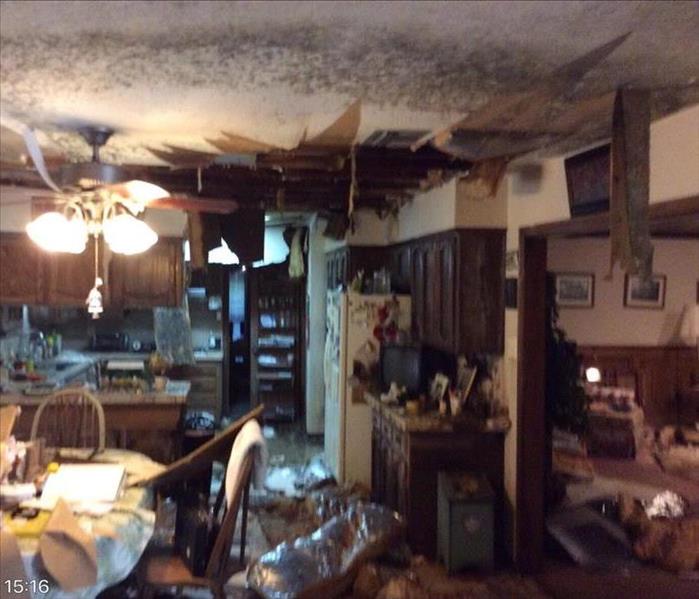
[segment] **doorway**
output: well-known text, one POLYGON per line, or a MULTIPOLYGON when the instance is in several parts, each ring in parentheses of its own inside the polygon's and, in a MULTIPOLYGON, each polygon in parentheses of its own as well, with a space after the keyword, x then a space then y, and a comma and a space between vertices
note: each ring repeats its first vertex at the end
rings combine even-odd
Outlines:
MULTIPOLYGON (((545 481, 547 462, 546 389, 546 284, 548 241, 554 238, 572 238, 582 236, 599 236, 605 239, 609 233, 609 213, 601 213, 559 222, 524 228, 520 232, 520 267, 518 291, 518 354, 519 358, 517 388, 517 505, 515 542, 518 567, 524 572, 533 573, 547 569, 545 558, 545 481)), ((652 235, 699 238, 699 195, 650 206, 649 215, 652 235)), ((662 571, 658 576, 664 578, 662 571)))

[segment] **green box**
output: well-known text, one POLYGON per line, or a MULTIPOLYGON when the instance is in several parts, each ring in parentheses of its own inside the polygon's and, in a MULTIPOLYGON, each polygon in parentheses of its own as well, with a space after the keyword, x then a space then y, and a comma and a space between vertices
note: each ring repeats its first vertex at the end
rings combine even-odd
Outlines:
POLYGON ((450 574, 468 568, 489 570, 493 568, 494 540, 494 493, 486 478, 481 475, 475 475, 462 472, 447 472, 439 471, 438 477, 438 557, 445 565, 450 574))

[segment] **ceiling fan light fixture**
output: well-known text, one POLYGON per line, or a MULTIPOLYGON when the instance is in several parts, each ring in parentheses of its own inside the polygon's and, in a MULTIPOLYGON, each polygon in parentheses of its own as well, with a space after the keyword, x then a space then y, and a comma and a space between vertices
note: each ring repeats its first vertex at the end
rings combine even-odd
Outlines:
POLYGON ((157 185, 139 180, 131 180, 123 184, 123 185, 129 197, 145 204, 158 199, 170 197, 169 192, 157 185))
POLYGON ((48 212, 41 215, 26 225, 26 231, 31 240, 44 250, 51 252, 60 252, 78 254, 82 253, 85 249, 88 237, 87 226, 83 219, 77 216, 69 219, 63 214, 58 212, 48 212))
POLYGON ((138 254, 147 250, 158 241, 158 236, 152 228, 144 222, 127 213, 122 213, 108 219, 103 223, 103 232, 104 238, 113 252, 128 255, 138 254))

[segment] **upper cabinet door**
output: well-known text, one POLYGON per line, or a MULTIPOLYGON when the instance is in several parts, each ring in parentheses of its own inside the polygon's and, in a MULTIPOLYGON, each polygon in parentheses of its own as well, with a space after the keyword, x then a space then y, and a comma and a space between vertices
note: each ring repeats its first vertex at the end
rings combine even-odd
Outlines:
MULTIPOLYGON (((94 240, 90 239, 86 249, 82 254, 48 253, 44 256, 44 273, 46 285, 45 303, 51 306, 70 306, 79 307, 84 306, 86 297, 93 286, 95 278, 94 255, 94 240)), ((99 272, 103 273, 101 265, 99 272)))
POLYGON ((183 289, 183 257, 182 240, 177 238, 161 238, 151 249, 142 254, 128 256, 113 254, 109 269, 110 275, 108 283, 110 303, 127 308, 138 308, 164 306, 176 306, 180 305, 183 289))
POLYGON ((1 233, 0 238, 0 303, 9 304, 37 304, 42 302, 42 252, 24 233, 1 233))

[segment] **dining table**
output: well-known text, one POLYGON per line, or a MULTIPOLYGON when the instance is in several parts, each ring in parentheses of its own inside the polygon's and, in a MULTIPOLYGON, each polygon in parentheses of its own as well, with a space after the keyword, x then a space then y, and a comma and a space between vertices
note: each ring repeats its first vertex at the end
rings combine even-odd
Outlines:
POLYGON ((26 581, 34 581, 27 586, 33 599, 93 599, 102 591, 124 580, 135 568, 155 530, 154 492, 147 486, 133 486, 136 481, 153 476, 164 470, 164 466, 137 452, 119 449, 106 449, 96 454, 93 450, 71 449, 59 449, 53 460, 60 462, 81 462, 114 463, 123 465, 126 473, 126 484, 123 492, 106 513, 77 511, 75 515, 81 529, 94 538, 96 550, 97 575, 95 584, 70 591, 63 590, 47 571, 41 559, 39 536, 17 536, 17 543, 26 575, 26 581))

